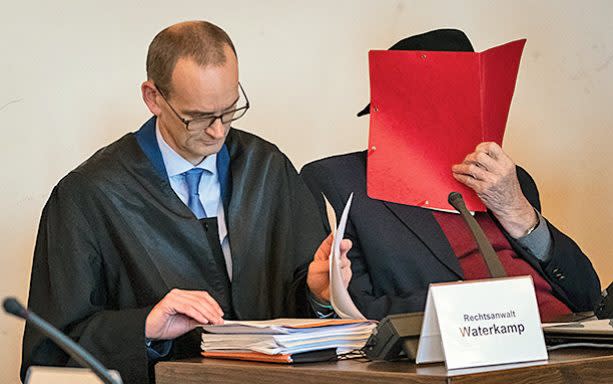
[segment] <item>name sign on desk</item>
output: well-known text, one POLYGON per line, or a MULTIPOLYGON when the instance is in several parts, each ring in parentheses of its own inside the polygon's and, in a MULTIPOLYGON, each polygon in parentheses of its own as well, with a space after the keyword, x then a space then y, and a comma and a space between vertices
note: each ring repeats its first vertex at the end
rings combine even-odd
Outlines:
POLYGON ((429 289, 416 360, 418 364, 444 361, 448 370, 491 365, 535 361, 548 359, 537 304, 533 282, 530 276, 517 277, 460 282, 431 284, 429 289))

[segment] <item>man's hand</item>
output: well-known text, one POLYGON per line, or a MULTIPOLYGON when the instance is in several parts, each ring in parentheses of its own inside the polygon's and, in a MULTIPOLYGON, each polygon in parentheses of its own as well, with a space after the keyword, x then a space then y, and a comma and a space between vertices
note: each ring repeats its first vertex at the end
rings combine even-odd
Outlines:
MULTIPOLYGON (((308 267, 307 284, 309 289, 316 299, 326 303, 330 301, 329 276, 329 258, 333 240, 330 234, 321 244, 315 254, 313 260, 308 267)), ((340 249, 341 251, 340 261, 341 271, 345 287, 348 287, 352 275, 351 268, 351 264, 347 255, 352 246, 351 240, 345 239, 341 241, 340 249)))
POLYGON ((193 291, 173 289, 159 302, 155 306, 148 315, 146 321, 145 332, 146 338, 153 340, 169 340, 174 339, 194 329, 199 324, 223 324, 223 312, 217 302, 206 291, 193 291))
POLYGON ((497 143, 485 142, 478 145, 473 153, 468 154, 462 163, 453 166, 452 170, 454 178, 473 189, 486 206, 496 217, 508 233, 516 239, 523 236, 538 223, 538 217, 534 209, 523 194, 517 177, 515 164, 497 143))

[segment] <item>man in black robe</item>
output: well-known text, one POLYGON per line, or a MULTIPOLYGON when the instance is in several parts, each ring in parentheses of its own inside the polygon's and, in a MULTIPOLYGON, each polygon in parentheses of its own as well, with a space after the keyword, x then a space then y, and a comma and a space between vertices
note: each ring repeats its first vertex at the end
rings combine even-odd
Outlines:
MULTIPOLYGON (((127 384, 151 381, 151 363, 162 357, 177 358, 199 353, 200 339, 194 329, 198 323, 220 324, 224 319, 259 319, 303 315, 309 307, 307 297, 327 299, 326 258, 330 242, 323 243, 309 273, 307 293, 307 266, 325 235, 315 201, 286 156, 274 145, 229 125, 247 111, 249 104, 238 79, 237 58, 231 40, 223 30, 205 21, 176 24, 160 32, 150 45, 147 60, 148 80, 142 84, 143 99, 154 116, 136 131, 103 148, 61 180, 54 189, 42 213, 34 257, 28 306, 75 340, 109 368, 118 370, 127 384), (195 171, 201 181, 193 187, 188 176, 195 171), (208 189, 210 196, 201 196, 205 184, 208 189), (176 171, 187 164, 186 172, 176 171)), ((21 378, 30 365, 77 365, 65 353, 29 325, 25 329, 21 378)))

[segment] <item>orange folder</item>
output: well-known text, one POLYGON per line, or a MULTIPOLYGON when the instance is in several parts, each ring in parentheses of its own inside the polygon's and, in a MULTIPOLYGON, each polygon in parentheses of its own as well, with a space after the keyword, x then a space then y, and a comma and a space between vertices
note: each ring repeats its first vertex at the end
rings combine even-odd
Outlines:
POLYGON ((501 145, 516 81, 521 56, 526 39, 512 42, 481 52, 402 51, 394 50, 369 51, 371 97, 369 146, 367 166, 367 192, 369 197, 402 204, 449 210, 453 210, 446 200, 451 191, 461 192, 470 211, 485 211, 485 207, 473 190, 456 181, 452 175, 451 166, 461 162, 480 142, 493 141, 501 145))
POLYGON ((286 364, 293 363, 292 356, 288 354, 284 354, 270 355, 262 353, 254 352, 201 352, 202 356, 206 358, 215 358, 224 359, 239 360, 252 361, 272 363, 278 363, 286 364))
POLYGON ((205 351, 201 352, 201 355, 206 358, 211 358, 239 360, 284 364, 301 363, 306 363, 330 361, 335 361, 337 357, 336 349, 330 347, 329 349, 319 350, 294 354, 280 354, 272 355, 256 352, 210 352, 205 351))

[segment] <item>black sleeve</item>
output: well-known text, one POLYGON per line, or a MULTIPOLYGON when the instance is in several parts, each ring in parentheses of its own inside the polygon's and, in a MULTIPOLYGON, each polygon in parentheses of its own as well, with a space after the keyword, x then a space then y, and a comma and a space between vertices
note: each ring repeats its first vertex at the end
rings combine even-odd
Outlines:
MULTIPOLYGON (((42 213, 35 249, 31 277, 28 307, 72 338, 109 368, 119 370, 124 382, 147 382, 148 364, 144 336, 145 320, 151 308, 118 309, 107 289, 105 265, 99 239, 100 227, 94 223, 96 214, 91 191, 74 175, 64 180, 53 191, 42 213)), ((23 343, 21 375, 22 381, 30 365, 77 366, 76 362, 31 326, 26 325, 23 343)))
POLYGON ((292 239, 292 253, 295 266, 293 280, 288 289, 286 300, 287 316, 296 317, 315 317, 314 312, 308 298, 307 274, 309 265, 312 260, 317 249, 326 236, 327 231, 321 218, 315 199, 289 160, 285 157, 285 176, 289 183, 288 187, 290 202, 290 219, 286 228, 288 239, 292 239))
MULTIPOLYGON (((538 268, 540 266, 552 288, 574 312, 593 311, 600 294, 600 284, 599 279, 590 261, 580 248, 573 240, 547 221, 552 240, 551 251, 551 258, 545 262, 540 262, 514 239, 507 235, 516 251, 538 268)), ((536 184, 530 175, 522 168, 518 166, 517 171, 518 178, 524 194, 530 203, 540 212, 541 206, 538 190, 536 184)))

